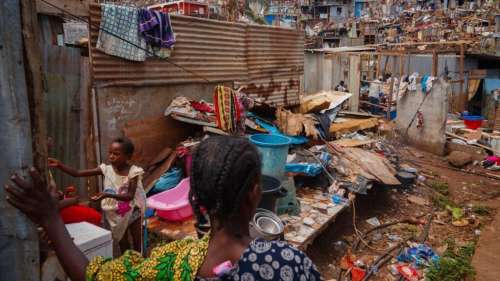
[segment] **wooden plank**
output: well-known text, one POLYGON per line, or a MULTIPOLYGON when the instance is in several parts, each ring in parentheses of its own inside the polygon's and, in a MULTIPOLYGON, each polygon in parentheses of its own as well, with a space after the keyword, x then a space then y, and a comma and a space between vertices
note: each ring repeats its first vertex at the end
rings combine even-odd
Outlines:
POLYGON ((367 129, 372 128, 378 126, 379 123, 377 118, 359 119, 345 118, 348 119, 343 122, 335 123, 331 124, 329 131, 333 134, 339 136, 343 134, 367 129))
MULTIPOLYGON (((25 67, 27 90, 30 109, 31 126, 33 142, 33 165, 37 168, 41 175, 47 175, 47 159, 48 155, 47 148, 47 126, 46 121, 44 92, 42 78, 42 58, 39 40, 38 19, 35 4, 30 0, 20 0, 21 6, 22 31, 24 42, 24 58, 26 63, 25 67)), ((44 185, 48 179, 42 178, 44 185)))
POLYGON ((383 57, 379 54, 377 54, 377 61, 376 76, 374 79, 378 79, 379 75, 380 77, 381 61, 381 57, 383 57))
POLYGON ((438 73, 438 56, 436 50, 433 50, 432 65, 432 76, 437 77, 438 73))
POLYGON ((285 240, 294 245, 301 250, 306 250, 309 245, 311 245, 318 236, 333 223, 340 213, 347 208, 347 205, 337 205, 333 203, 330 197, 323 194, 320 190, 310 189, 302 189, 297 191, 297 198, 300 202, 302 206, 310 206, 310 208, 302 208, 301 213, 297 216, 283 215, 279 217, 286 223, 285 232, 285 240), (310 226, 304 224, 304 219, 310 217, 316 222, 310 226), (303 210, 308 209, 308 211, 303 210))
POLYGON ((89 17, 89 8, 88 4, 89 0, 43 0, 45 1, 40 0, 36 0, 36 5, 37 13, 40 14, 51 15, 55 15, 60 16, 65 15, 63 11, 54 7, 55 6, 60 8, 76 16, 81 17, 89 17), (45 2, 52 4, 53 6, 46 3, 45 2))
POLYGON ((374 118, 380 118, 380 116, 379 115, 375 115, 368 113, 361 112, 347 111, 340 111, 338 115, 339 116, 346 117, 363 118, 367 118, 369 117, 374 118))
POLYGON ((349 88, 349 92, 353 94, 350 99, 350 103, 349 107, 351 111, 359 111, 359 103, 360 81, 360 71, 361 63, 360 56, 356 55, 350 55, 349 74, 349 82, 348 86, 349 88))
POLYGON ((344 147, 354 147, 361 146, 377 142, 378 141, 377 139, 365 140, 347 139, 339 139, 341 140, 334 141, 333 144, 338 145, 344 147))

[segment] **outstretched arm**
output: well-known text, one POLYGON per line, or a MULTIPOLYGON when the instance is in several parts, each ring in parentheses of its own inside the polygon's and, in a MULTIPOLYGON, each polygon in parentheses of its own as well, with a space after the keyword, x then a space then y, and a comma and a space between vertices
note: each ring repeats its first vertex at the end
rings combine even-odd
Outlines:
POLYGON ((74 177, 86 177, 93 176, 102 175, 102 170, 99 168, 90 169, 82 170, 78 170, 72 167, 68 166, 64 164, 58 160, 53 158, 48 159, 49 163, 49 167, 57 168, 65 173, 70 175, 74 177))
POLYGON ((69 198, 61 200, 58 202, 58 206, 59 210, 64 209, 64 208, 78 204, 79 200, 78 196, 73 198, 69 198))
POLYGON ((17 189, 10 185, 5 186, 8 195, 7 200, 10 204, 21 211, 33 222, 42 226, 46 232, 50 241, 52 241, 56 254, 65 271, 72 281, 85 281, 85 271, 89 261, 74 243, 65 226, 59 214, 57 201, 51 195, 47 186, 43 184, 39 173, 34 168, 30 168, 30 174, 32 178, 31 183, 16 175, 12 175, 11 179, 17 187, 17 189))

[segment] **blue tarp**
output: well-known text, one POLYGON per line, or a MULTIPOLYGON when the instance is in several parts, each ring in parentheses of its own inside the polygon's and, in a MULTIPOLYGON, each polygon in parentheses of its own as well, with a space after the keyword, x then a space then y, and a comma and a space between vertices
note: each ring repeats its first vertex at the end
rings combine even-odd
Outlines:
POLYGON ((322 152, 319 158, 319 159, 322 163, 315 162, 317 163, 287 163, 285 167, 285 172, 290 173, 297 173, 309 176, 316 176, 320 174, 321 174, 323 168, 322 167, 323 165, 327 165, 331 159, 331 155, 329 153, 323 152, 322 152))
POLYGON ((250 113, 246 115, 248 115, 255 118, 255 122, 271 134, 276 135, 283 136, 287 137, 291 139, 291 143, 295 145, 306 144, 304 143, 310 142, 308 138, 304 136, 289 136, 282 133, 279 130, 276 126, 265 121, 259 118, 253 114, 250 113))
POLYGON ((148 196, 150 196, 176 187, 179 182, 181 181, 182 177, 182 172, 180 169, 176 168, 172 168, 161 176, 157 181, 151 190, 148 192, 148 196))

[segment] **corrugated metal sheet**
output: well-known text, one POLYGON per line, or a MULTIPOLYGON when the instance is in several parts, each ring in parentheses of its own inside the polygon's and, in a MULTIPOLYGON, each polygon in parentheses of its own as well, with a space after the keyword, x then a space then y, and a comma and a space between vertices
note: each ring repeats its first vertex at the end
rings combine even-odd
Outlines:
MULTIPOLYGON (((46 107, 47 133, 54 141, 54 146, 49 151, 49 155, 60 160, 66 164, 76 168, 80 168, 80 160, 83 156, 80 152, 80 83, 81 52, 78 48, 62 47, 53 45, 53 38, 57 30, 62 30, 61 23, 57 18, 45 16, 41 16, 39 21, 40 25, 41 34, 44 34, 41 41, 42 51, 42 68, 45 81, 44 85, 46 93, 45 103, 46 107)), ((76 179, 55 169, 53 173, 55 180, 59 188, 63 188, 71 184, 78 186, 81 196, 86 196, 86 188, 84 188, 84 180, 80 179, 76 179)))
POLYGON ((199 76, 207 78, 211 82, 234 82, 236 86, 242 86, 245 92, 255 97, 262 97, 268 101, 277 104, 297 104, 300 85, 300 77, 303 73, 304 57, 303 49, 304 39, 302 33, 292 29, 267 26, 224 22, 176 15, 172 16, 172 23, 177 39, 173 54, 170 60, 196 73, 198 77, 180 69, 163 60, 155 59, 150 59, 142 63, 132 62, 106 55, 95 48, 100 20, 100 6, 93 4, 90 9, 91 29, 92 62, 93 78, 96 86, 147 86, 182 83, 208 83, 199 76))
MULTIPOLYGON (((247 70, 245 52, 245 25, 227 23, 204 19, 180 16, 172 16, 172 22, 177 40, 175 47, 170 60, 211 81, 218 82, 242 80, 247 79, 247 70)), ((93 79, 98 84, 107 84, 125 86, 183 83, 202 82, 207 82, 161 59, 149 59, 144 62, 132 62, 107 55, 95 48, 101 16, 100 5, 91 5, 90 13, 91 25, 91 37, 93 73, 93 79)))
POLYGON ((247 29, 247 59, 249 79, 246 83, 242 83, 243 91, 254 97, 262 97, 267 101, 279 105, 284 105, 297 104, 299 101, 300 77, 303 73, 304 69, 304 40, 302 35, 296 30, 269 26, 255 25, 249 25, 247 29))
POLYGON ((21 23, 20 0, 1 0, 0 5, 0 63, 0 154, 2 158, 0 164, 0 207, 0 280, 12 280, 35 281, 40 279, 39 249, 38 244, 39 239, 35 224, 6 202, 6 193, 3 185, 8 183, 12 172, 17 172, 25 177, 27 171, 21 168, 33 165, 29 107, 23 58, 23 41, 21 23))

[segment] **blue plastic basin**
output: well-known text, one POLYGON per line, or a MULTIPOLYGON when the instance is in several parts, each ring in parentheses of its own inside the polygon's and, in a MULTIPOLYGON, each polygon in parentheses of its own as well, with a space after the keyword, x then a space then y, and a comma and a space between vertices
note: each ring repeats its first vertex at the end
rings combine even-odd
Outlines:
POLYGON ((262 165, 262 174, 271 176, 280 179, 284 178, 286 161, 291 140, 290 138, 284 136, 272 135, 261 134, 258 134, 250 136, 250 141, 256 145, 261 157, 262 165))
POLYGON ((484 118, 482 116, 474 115, 467 115, 462 117, 464 118, 462 119, 469 121, 482 121, 484 118))

